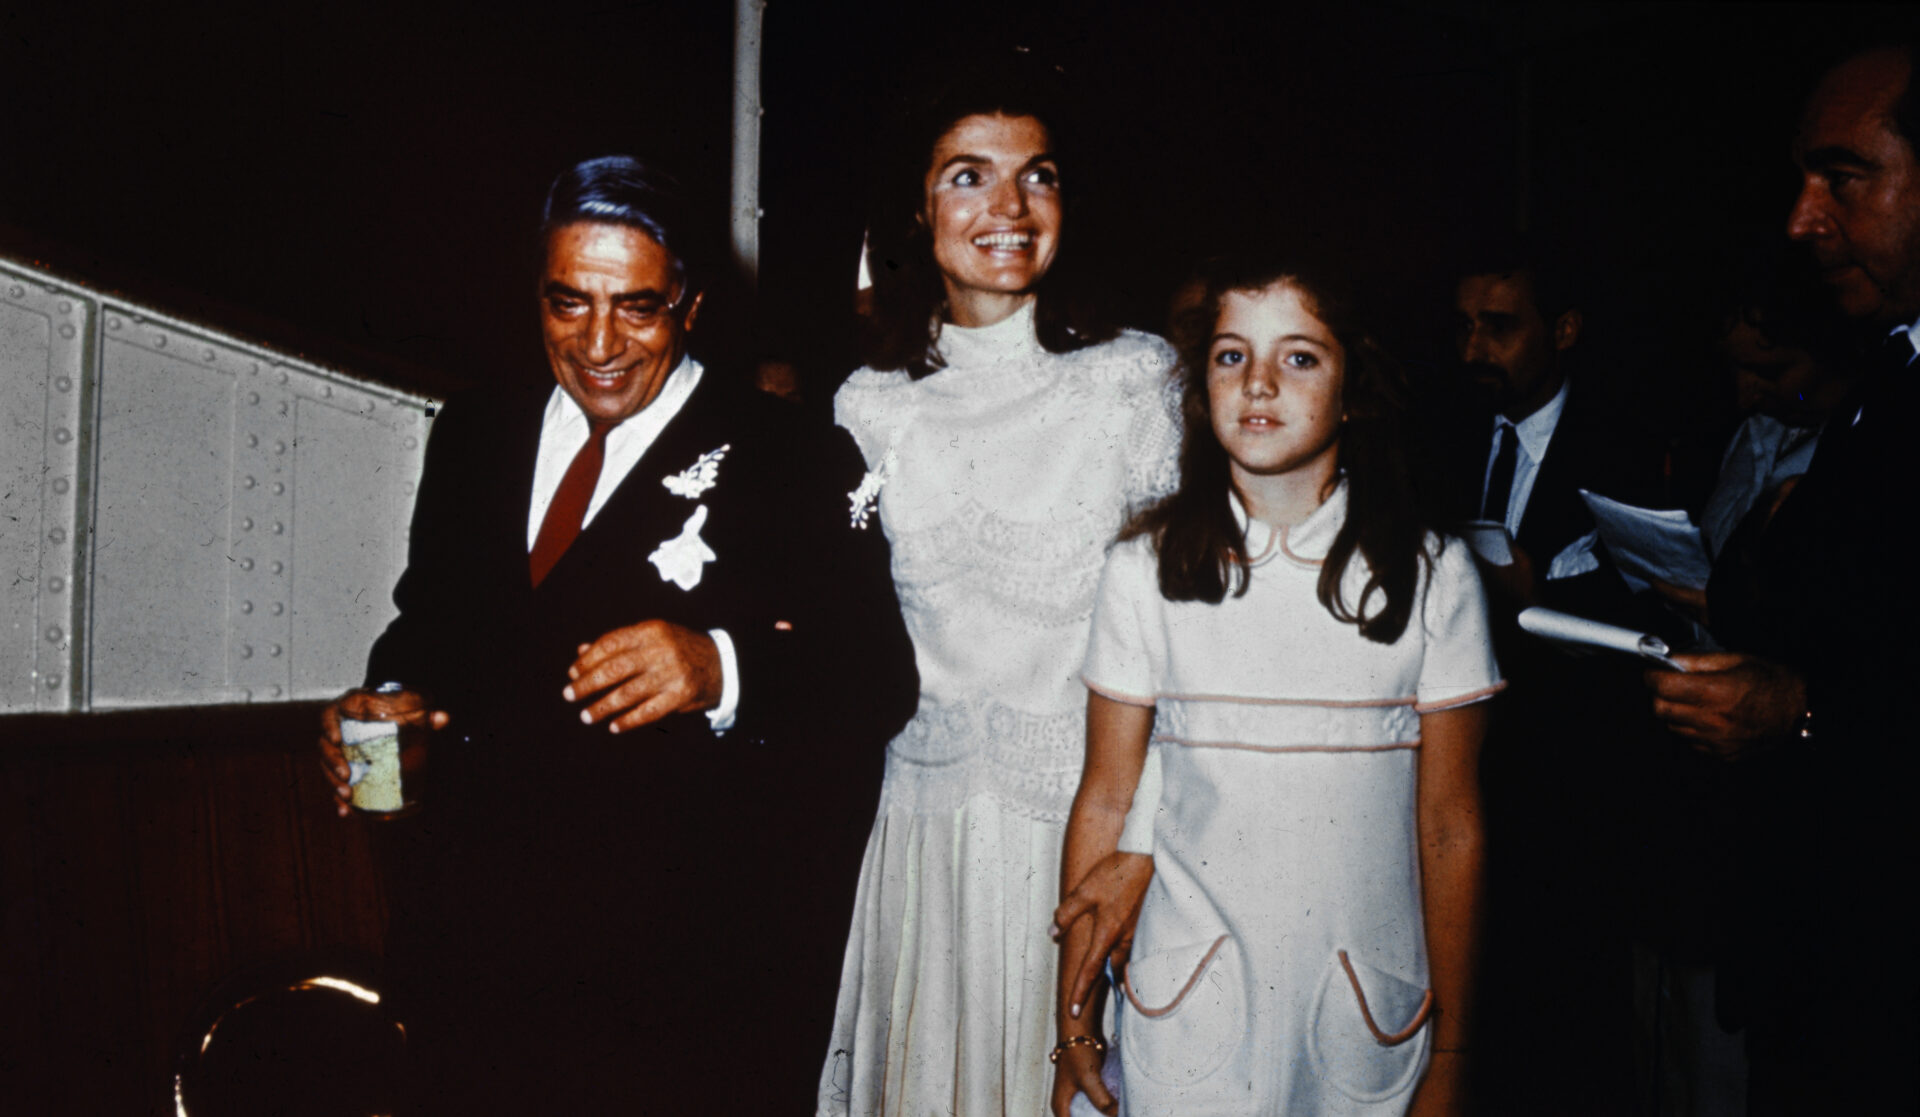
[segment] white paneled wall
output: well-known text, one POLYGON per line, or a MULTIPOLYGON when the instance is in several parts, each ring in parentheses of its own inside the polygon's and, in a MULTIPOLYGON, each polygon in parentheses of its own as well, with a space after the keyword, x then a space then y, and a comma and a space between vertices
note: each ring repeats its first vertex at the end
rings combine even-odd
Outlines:
POLYGON ((358 682, 367 648, 392 616, 390 590, 404 565, 406 532, 429 424, 427 402, 75 287, 30 269, 0 260, 0 563, 0 712, 60 711, 287 700, 328 696, 358 682))

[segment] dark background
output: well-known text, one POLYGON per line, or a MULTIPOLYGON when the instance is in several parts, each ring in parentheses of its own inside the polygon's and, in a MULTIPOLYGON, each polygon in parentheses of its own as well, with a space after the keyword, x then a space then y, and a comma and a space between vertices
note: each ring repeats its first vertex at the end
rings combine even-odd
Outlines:
MULTIPOLYGON (((1157 329, 1169 291, 1196 257, 1225 245, 1308 229, 1375 265, 1400 351, 1419 369, 1444 363, 1452 258, 1485 231, 1523 229, 1559 244, 1587 284, 1591 350, 1608 387, 1710 468, 1724 413, 1711 343, 1720 292, 1778 244, 1795 181, 1786 155, 1795 109, 1822 54, 1875 11, 1804 5, 1360 5, 1332 13, 1295 5, 1029 3, 934 6, 776 1, 765 14, 762 273, 757 306, 737 284, 713 292, 697 338, 717 354, 794 360, 817 406, 850 366, 844 336, 878 118, 915 76, 968 68, 1015 43, 1065 68, 1091 110, 1067 184, 1082 205, 1072 242, 1131 324, 1157 329)), ((121 12, 51 4, 0 12, 0 254, 361 375, 433 394, 545 376, 533 295, 536 207, 553 173, 581 157, 626 150, 678 165, 724 239, 731 121, 731 4, 588 3, 380 11, 303 4, 231 16, 176 5, 121 12)), ((367 856, 367 827, 333 823, 311 754, 313 705, 0 720, 0 1068, 10 1113, 171 1112, 169 1058, 214 987, 253 966, 335 947, 377 953, 383 909, 367 856)))

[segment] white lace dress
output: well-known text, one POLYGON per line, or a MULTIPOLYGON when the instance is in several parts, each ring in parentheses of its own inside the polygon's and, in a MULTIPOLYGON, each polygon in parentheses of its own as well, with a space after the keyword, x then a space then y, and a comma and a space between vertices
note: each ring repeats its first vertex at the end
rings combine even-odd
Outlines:
POLYGON ((877 520, 891 542, 894 580, 915 646, 922 691, 917 714, 889 747, 882 801, 865 857, 819 1103, 821 1115, 1042 1115, 1048 1104, 1056 950, 1049 938, 1065 824, 1083 761, 1085 692, 1078 678, 1104 557, 1128 514, 1172 490, 1177 474, 1177 393, 1170 382, 1173 351, 1159 339, 1135 332, 1072 354, 1049 354, 1038 345, 1029 309, 985 329, 943 328, 939 345, 948 367, 916 382, 903 372, 856 371, 836 397, 836 420, 854 435, 878 481, 877 520))

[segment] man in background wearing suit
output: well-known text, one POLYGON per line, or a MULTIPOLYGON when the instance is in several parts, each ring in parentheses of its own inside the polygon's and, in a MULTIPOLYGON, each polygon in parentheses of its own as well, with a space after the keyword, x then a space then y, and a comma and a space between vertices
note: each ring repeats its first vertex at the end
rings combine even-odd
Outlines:
POLYGON ((911 716, 918 690, 913 654, 893 593, 884 536, 852 525, 849 496, 865 473, 852 440, 686 353, 702 302, 700 258, 673 183, 632 158, 608 156, 563 172, 547 197, 540 307, 552 384, 456 396, 435 422, 396 602, 400 613, 370 653, 368 683, 401 682, 403 693, 350 692, 326 711, 323 750, 340 785, 337 718, 402 713, 435 724, 432 792, 419 815, 383 826, 391 866, 389 964, 422 1071, 422 1107, 445 1112, 781 1112, 807 1103, 834 1000, 839 954, 886 740, 911 716))
POLYGON ((1567 1112, 1610 1112, 1623 1105, 1630 1080, 1631 954, 1619 903, 1618 794, 1628 740, 1645 733, 1644 720, 1616 716, 1632 710, 1638 673, 1622 662, 1570 657, 1518 629, 1517 614, 1531 604, 1621 622, 1633 612, 1632 597, 1596 539, 1594 522, 1578 492, 1582 487, 1642 506, 1658 502, 1659 448, 1607 415, 1591 383, 1572 374, 1586 318, 1554 264, 1522 241, 1486 245, 1464 271, 1455 293, 1462 414, 1452 424, 1456 517, 1503 524, 1513 541, 1510 565, 1482 564, 1501 667, 1511 686, 1494 709, 1481 765, 1488 841, 1485 956, 1478 1013, 1481 1105, 1490 1112, 1525 1111, 1542 1097, 1560 1095, 1567 1112), (1544 1021, 1582 1019, 1582 1042, 1573 1051, 1544 1021), (1570 1078, 1590 1085, 1571 1101, 1562 1096, 1570 1078))
POLYGON ((1711 629, 1729 653, 1678 657, 1687 673, 1647 672, 1656 714, 1726 764, 1735 789, 1737 865, 1724 917, 1729 944, 1720 968, 1720 1016, 1748 1027, 1750 1114, 1915 1112, 1920 1109, 1920 1078, 1912 1067, 1920 1014, 1920 968, 1915 967, 1911 922, 1898 914, 1920 850, 1912 800, 1919 771, 1911 698, 1915 683, 1916 583, 1909 525, 1919 476, 1911 424, 1920 411, 1913 346, 1920 324, 1920 101, 1915 93, 1913 40, 1856 53, 1825 74, 1805 107, 1793 151, 1803 182, 1786 233, 1805 246, 1842 311, 1862 326, 1861 378, 1826 424, 1806 474, 1776 508, 1757 508, 1756 536, 1743 553, 1720 556, 1707 591, 1711 629))

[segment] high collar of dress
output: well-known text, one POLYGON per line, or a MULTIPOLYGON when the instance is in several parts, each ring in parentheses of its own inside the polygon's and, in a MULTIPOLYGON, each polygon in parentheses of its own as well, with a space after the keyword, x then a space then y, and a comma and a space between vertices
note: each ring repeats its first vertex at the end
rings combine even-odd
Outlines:
POLYGON ((1035 333, 1033 300, 1029 302, 1004 319, 991 325, 980 327, 966 327, 947 322, 941 324, 938 345, 942 358, 950 369, 987 370, 1006 364, 1021 364, 1042 350, 1035 333))
POLYGON ((1297 524, 1276 528, 1261 521, 1251 521, 1237 492, 1230 492, 1230 500, 1236 522, 1247 537, 1247 543, 1257 566, 1273 553, 1278 553, 1297 563, 1315 566, 1324 561, 1344 520, 1347 504, 1347 482, 1342 476, 1330 496, 1305 520, 1297 524))

